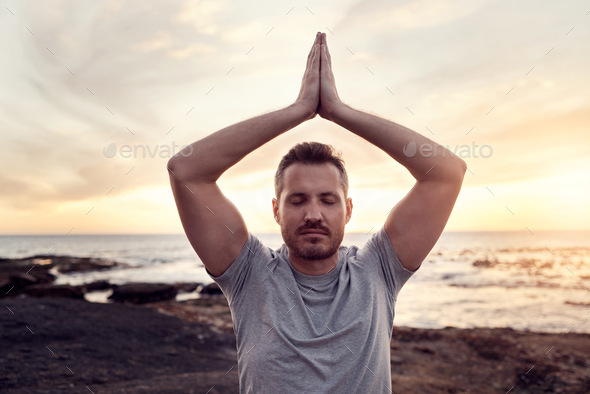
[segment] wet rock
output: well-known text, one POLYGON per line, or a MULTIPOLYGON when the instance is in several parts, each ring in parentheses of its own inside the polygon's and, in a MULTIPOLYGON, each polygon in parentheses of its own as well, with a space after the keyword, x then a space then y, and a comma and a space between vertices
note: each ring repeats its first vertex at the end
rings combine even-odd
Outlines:
POLYGON ((36 267, 33 267, 33 269, 29 270, 27 274, 32 276, 36 279, 38 284, 45 284, 53 282, 55 280, 56 276, 48 272, 47 270, 43 269, 36 269, 36 267))
POLYGON ((132 283, 114 287, 112 295, 107 297, 115 302, 141 304, 169 300, 175 298, 177 290, 173 285, 153 283, 132 283))
POLYGON ((84 293, 89 292, 95 291, 106 290, 111 289, 114 285, 105 280, 100 280, 96 281, 79 286, 84 293))
POLYGON ((529 392, 555 392, 555 388, 566 386, 565 382, 561 380, 559 373, 559 369, 556 365, 546 364, 537 364, 534 368, 525 373, 518 373, 516 379, 516 388, 525 389, 529 392))
POLYGON ((217 283, 213 282, 205 286, 200 290, 200 294, 211 295, 221 295, 223 294, 217 283))
POLYGON ((6 276, 11 285, 15 286, 17 288, 21 288, 29 285, 36 284, 39 282, 34 276, 25 273, 17 272, 9 272, 6 276))
POLYGON ((46 283, 50 282, 54 280, 54 276, 48 273, 36 276, 18 271, 11 271, 0 273, 0 297, 10 297, 22 293, 22 290, 28 286, 46 283))
POLYGON ((57 267, 57 271, 61 273, 83 272, 110 269, 118 265, 116 262, 110 260, 82 257, 59 256, 52 259, 53 264, 57 267))
POLYGON ((0 393, 81 393, 83 388, 88 393, 207 393, 237 393, 238 389, 235 336, 231 333, 216 334, 206 325, 186 322, 176 317, 163 315, 154 309, 135 305, 101 304, 62 298, 37 299, 26 297, 7 300, 2 306, 4 312, 0 314, 0 393))
POLYGON ((11 280, 9 276, 7 275, 0 274, 0 289, 1 289, 7 286, 11 283, 11 280))
POLYGON ((26 272, 33 267, 32 271, 45 272, 55 268, 59 273, 81 272, 110 269, 121 264, 114 261, 99 258, 66 256, 62 255, 33 255, 35 256, 13 259, 0 258, 0 269, 5 270, 26 272))
POLYGON ((181 283, 175 283, 174 285, 178 291, 178 292, 185 293, 190 293, 195 291, 198 287, 203 285, 201 283, 193 282, 185 282, 181 283))
MULTIPOLYGON (((503 360, 503 359, 509 350, 516 347, 516 343, 508 337, 506 339, 494 332, 485 329, 481 331, 488 335, 473 335, 467 331, 464 333, 457 335, 481 357, 488 360, 499 361, 503 360)), ((499 332, 510 332, 510 329, 505 329, 499 332)))
POLYGON ((54 285, 42 284, 40 285, 34 285, 26 287, 23 291, 27 295, 35 297, 53 297, 68 298, 83 299, 84 294, 80 288, 68 285, 54 285))

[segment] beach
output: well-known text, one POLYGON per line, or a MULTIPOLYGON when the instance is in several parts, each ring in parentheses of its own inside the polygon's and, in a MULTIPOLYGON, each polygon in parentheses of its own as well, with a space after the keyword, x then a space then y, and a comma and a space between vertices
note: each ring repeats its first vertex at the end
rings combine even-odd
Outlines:
MULTIPOLYGON (((4 311, 0 316, 2 358, 0 362, 0 387, 2 392, 13 393, 126 393, 236 393, 238 389, 235 343, 229 311, 223 295, 179 302, 172 300, 139 305, 92 303, 78 299, 17 296, 3 299, 4 311)), ((543 392, 586 393, 590 388, 590 335, 573 333, 563 334, 538 333, 496 328, 459 329, 455 328, 429 329, 394 327, 391 350, 392 390, 397 393, 535 393, 543 392)))
MULTIPOLYGON (((55 273, 112 270, 118 264, 108 260, 59 256, 35 256, 30 258, 0 260, 0 285, 4 310, 0 315, 2 358, 0 362, 0 387, 3 392, 108 393, 130 392, 163 393, 178 392, 201 393, 225 393, 238 391, 235 338, 227 300, 214 287, 195 283, 159 284, 152 283, 113 285, 103 281, 77 286, 55 284, 55 273), (113 294, 111 303, 87 302, 87 294, 108 288, 113 294), (193 293, 198 289, 198 297, 179 301, 181 293, 193 293)), ((506 328, 452 328, 429 329, 395 326, 391 343, 392 388, 394 392, 445 393, 532 393, 545 392, 584 393, 590 390, 590 335, 582 333, 544 333, 506 328)))

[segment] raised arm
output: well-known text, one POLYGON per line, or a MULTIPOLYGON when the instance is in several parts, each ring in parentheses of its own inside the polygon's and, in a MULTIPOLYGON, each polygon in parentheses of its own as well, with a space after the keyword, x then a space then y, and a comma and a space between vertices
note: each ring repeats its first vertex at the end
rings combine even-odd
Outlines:
POLYGON ((239 211, 222 193, 216 182, 222 174, 248 154, 272 139, 316 115, 319 101, 319 60, 321 36, 319 32, 307 60, 307 64, 298 98, 293 105, 224 128, 186 147, 168 162, 168 168, 172 189, 183 226, 189 241, 207 269, 214 276, 221 276, 237 257, 246 242, 248 234, 247 228, 239 211))
POLYGON ((464 161, 439 144, 405 127, 388 120, 356 110, 342 103, 338 96, 333 75, 330 56, 326 42, 325 34, 322 35, 320 66, 320 106, 318 110, 319 115, 340 125, 375 145, 409 170, 416 181, 415 185, 405 197, 395 205, 386 219, 385 229, 397 255, 405 268, 413 271, 418 268, 438 239, 446 224, 460 190, 466 168, 464 161), (404 152, 404 147, 413 148, 414 143, 417 150, 416 154, 410 155, 416 151, 408 149, 404 152))

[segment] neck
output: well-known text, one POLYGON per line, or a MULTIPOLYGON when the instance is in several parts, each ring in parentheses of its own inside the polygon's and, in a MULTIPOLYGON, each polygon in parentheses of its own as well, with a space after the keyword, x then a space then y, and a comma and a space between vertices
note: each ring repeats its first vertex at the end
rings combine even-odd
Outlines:
POLYGON ((299 272, 303 274, 308 275, 314 276, 323 275, 333 270, 336 266, 338 262, 338 250, 331 256, 325 259, 319 260, 314 260, 304 259, 300 257, 296 256, 288 249, 288 254, 291 265, 299 272))

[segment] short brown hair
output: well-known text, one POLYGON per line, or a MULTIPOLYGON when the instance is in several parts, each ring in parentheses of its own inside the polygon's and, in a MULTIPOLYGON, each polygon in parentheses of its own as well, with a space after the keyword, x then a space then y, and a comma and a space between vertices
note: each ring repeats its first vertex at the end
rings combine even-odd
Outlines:
POLYGON ((293 164, 298 163, 310 165, 329 163, 333 164, 339 171, 341 175, 341 182, 344 189, 344 195, 347 196, 348 190, 348 177, 344 165, 344 161, 339 154, 336 154, 332 146, 316 142, 304 142, 296 145, 281 159, 275 175, 275 194, 278 199, 284 187, 283 175, 286 168, 293 164))

